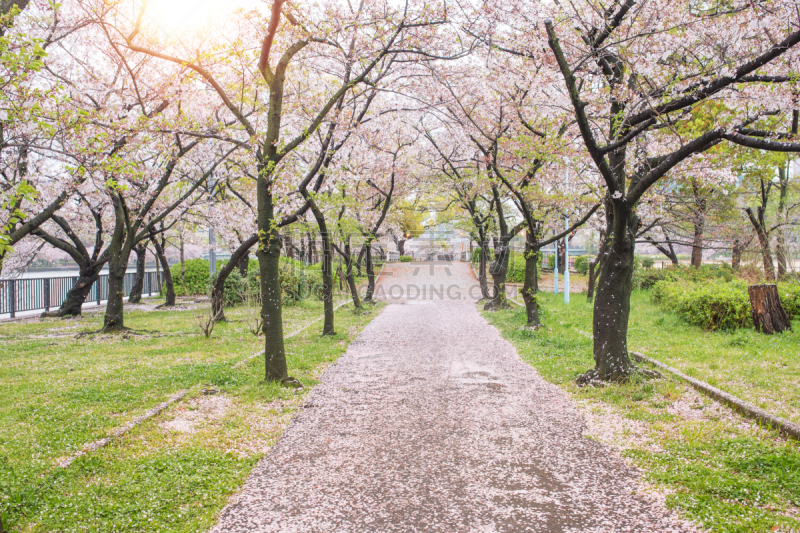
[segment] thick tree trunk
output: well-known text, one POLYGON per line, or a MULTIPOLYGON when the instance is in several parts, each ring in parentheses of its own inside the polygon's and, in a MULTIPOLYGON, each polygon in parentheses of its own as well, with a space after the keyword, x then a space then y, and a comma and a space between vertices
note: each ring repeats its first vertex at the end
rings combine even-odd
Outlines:
POLYGON ((527 322, 526 326, 530 328, 538 328, 540 325, 540 320, 538 298, 538 269, 539 247, 533 243, 529 239, 526 239, 525 260, 525 273, 524 282, 522 290, 522 297, 526 308, 527 322))
POLYGON ((57 311, 42 313, 41 317, 74 317, 81 316, 82 310, 82 306, 85 302, 87 297, 91 291, 92 286, 96 283, 99 278, 104 262, 92 262, 80 269, 79 278, 67 294, 65 300, 57 311))
MULTIPOLYGON (((259 261, 259 266, 262 301, 261 317, 263 321, 262 329, 265 340, 265 374, 266 380, 271 381, 285 382, 288 378, 288 372, 283 333, 280 273, 279 268, 281 248, 281 237, 275 233, 273 228, 273 234, 265 243, 263 239, 259 244, 259 248, 256 254, 259 261)), ((272 214, 270 197, 270 215, 272 214)))
POLYGON ((781 302, 777 287, 775 284, 766 284, 762 285, 756 285, 748 287, 753 322, 756 330, 765 334, 772 334, 776 332, 780 333, 786 330, 791 330, 791 323, 787 314, 781 302))
POLYGON ((639 218, 625 206, 615 202, 613 206, 613 214, 610 221, 611 240, 601 253, 599 279, 597 283, 593 317, 593 331, 595 368, 580 378, 579 382, 586 383, 596 379, 605 380, 624 380, 636 370, 629 357, 627 343, 627 337, 634 262, 635 238, 639 218))
MULTIPOLYGON (((164 240, 160 244, 157 237, 151 234, 151 242, 153 243, 156 253, 157 267, 159 263, 164 273, 164 284, 166 288, 166 295, 163 307, 174 307, 176 303, 176 298, 173 280, 166 255, 165 256, 164 240)), ((161 292, 164 292, 162 287, 161 292)), ((159 280, 161 277, 159 274, 159 280)))
POLYGON ((559 273, 564 274, 565 272, 567 263, 566 258, 566 251, 565 240, 560 240, 557 242, 558 256, 558 265, 559 273))
POLYGON ((399 239, 397 242, 398 251, 401 256, 405 255, 405 249, 404 251, 405 242, 407 242, 403 239, 399 239))
POLYGON ((505 244, 495 247, 495 259, 488 268, 493 280, 493 292, 491 300, 484 305, 484 310, 492 311, 509 307, 506 297, 506 290, 505 286, 508 269, 510 250, 505 244))
POLYGON ((145 243, 134 247, 134 251, 137 257, 137 266, 135 282, 129 295, 129 303, 134 304, 140 303, 143 290, 146 265, 146 260, 147 244, 145 243))
POLYGON ((108 300, 104 317, 103 327, 101 331, 105 333, 119 331, 125 329, 124 324, 124 281, 127 264, 127 260, 123 261, 119 258, 109 260, 109 272, 108 276, 109 290, 108 300))

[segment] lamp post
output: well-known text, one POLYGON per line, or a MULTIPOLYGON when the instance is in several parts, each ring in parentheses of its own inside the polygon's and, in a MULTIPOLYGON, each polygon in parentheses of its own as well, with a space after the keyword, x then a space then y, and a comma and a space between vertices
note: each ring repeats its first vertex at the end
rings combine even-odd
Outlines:
MULTIPOLYGON (((570 293, 569 282, 569 233, 564 236, 565 242, 565 262, 564 269, 565 267, 564 286, 564 300, 565 304, 569 304, 570 293)), ((569 183, 568 163, 565 167, 565 183, 568 191, 569 183)), ((564 220, 565 222, 565 231, 569 230, 569 223, 568 214, 565 214, 564 220)), ((564 162, 567 162, 566 158, 564 162)))
POLYGON ((558 256, 558 241, 554 241, 554 294, 559 294, 559 289, 558 256))

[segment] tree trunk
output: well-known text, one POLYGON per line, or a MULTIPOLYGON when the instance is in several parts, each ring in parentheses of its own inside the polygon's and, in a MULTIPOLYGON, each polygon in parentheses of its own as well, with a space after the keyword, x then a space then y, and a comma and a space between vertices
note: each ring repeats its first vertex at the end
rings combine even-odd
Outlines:
POLYGON ((134 244, 132 235, 126 236, 126 217, 122 202, 118 197, 112 195, 115 213, 115 225, 111 241, 108 248, 108 264, 109 272, 108 276, 109 290, 102 331, 104 333, 121 331, 125 329, 124 322, 124 301, 125 293, 124 280, 131 251, 134 244))
POLYGON ((134 304, 140 303, 143 291, 146 262, 147 242, 134 247, 137 258, 137 266, 135 282, 129 295, 129 303, 134 304))
POLYGON ((625 379, 634 372, 636 367, 632 363, 628 355, 627 338, 634 262, 635 238, 639 218, 620 202, 614 202, 609 224, 611 232, 609 244, 601 252, 599 279, 597 283, 593 317, 593 330, 595 367, 580 378, 578 382, 587 383, 595 379, 616 381, 625 379))
MULTIPOLYGON (((263 321, 262 329, 265 340, 265 380, 283 382, 288 379, 288 373, 283 334, 280 272, 279 268, 281 248, 281 238, 272 229, 273 233, 267 242, 261 241, 257 252, 259 263, 260 280, 262 301, 261 317, 263 321)), ((270 216, 272 213, 270 196, 270 216)))
POLYGON ((355 309, 361 309, 362 305, 354 278, 354 259, 349 242, 345 244, 344 249, 347 263, 346 264, 346 278, 351 294, 355 309))
POLYGON ((567 263, 566 258, 566 251, 565 240, 560 240, 556 243, 558 251, 558 268, 560 274, 564 274, 566 267, 567 263))
POLYGON ((694 267, 699 269, 702 264, 703 243, 704 229, 704 216, 699 216, 694 223, 694 233, 692 245, 691 264, 694 267))
POLYGON ((734 239, 732 250, 731 265, 733 270, 739 270, 741 264, 741 260, 744 246, 740 243, 739 239, 734 239))
POLYGON ((401 256, 405 255, 405 251, 404 249, 405 243, 405 239, 399 239, 397 242, 398 251, 401 256))
POLYGON ((315 264, 315 255, 316 257, 315 242, 313 236, 310 231, 308 234, 308 249, 307 249, 309 265, 315 264))
POLYGON ((371 246, 371 242, 368 242, 365 248, 365 266, 367 274, 368 282, 364 300, 366 302, 373 302, 373 296, 375 289, 376 279, 372 257, 371 246))
POLYGON ((320 230, 322 250, 322 297, 324 305, 324 319, 322 332, 322 336, 331 335, 335 335, 334 321, 333 282, 333 249, 324 215, 320 210, 319 214, 314 213, 316 219, 320 230))
MULTIPOLYGON (((249 259, 249 250, 259 241, 255 235, 242 242, 238 248, 233 252, 229 260, 222 269, 219 270, 216 277, 213 282, 211 292, 212 314, 217 322, 224 322, 227 320, 224 314, 224 288, 226 280, 233 271, 238 268, 241 274, 243 260, 246 266, 249 259)), ((243 277, 247 275, 246 268, 243 277)))
POLYGON ((587 301, 591 302, 594 298, 595 287, 596 277, 596 269, 599 257, 593 261, 589 262, 588 277, 587 296, 587 301))
POLYGON ((785 237, 782 230, 778 228, 776 239, 776 248, 775 252, 778 271, 778 279, 781 280, 786 278, 788 274, 788 263, 786 255, 786 248, 785 237))
POLYGON ((91 291, 92 286, 96 283, 99 278, 104 262, 89 262, 89 264, 81 268, 78 280, 67 294, 65 300, 57 311, 42 313, 41 317, 74 317, 81 316, 82 310, 82 306, 85 302, 87 297, 91 291))
POLYGON ((505 286, 508 269, 510 250, 505 244, 495 247, 495 259, 488 268, 493 280, 493 292, 491 300, 484 305, 484 310, 492 311, 509 307, 506 297, 506 291, 505 286))
POLYGON ((755 285, 748 287, 753 322, 756 330, 765 334, 772 334, 776 332, 780 333, 786 330, 791 330, 791 323, 787 314, 781 302, 778 291, 777 286, 773 284, 765 284, 763 285, 755 285))
POLYGON ((124 281, 127 264, 127 260, 122 262, 121 258, 109 260, 109 272, 108 276, 109 290, 108 300, 104 317, 103 327, 101 331, 105 333, 119 331, 125 329, 124 324, 124 281))
POLYGON ((185 290, 185 265, 184 242, 184 238, 182 232, 180 235, 180 254, 181 276, 181 285, 185 290))
POLYGON ((248 276, 249 262, 249 251, 242 255, 238 262, 238 267, 239 273, 242 278, 246 278, 248 276))
POLYGON ((538 297, 538 269, 539 247, 531 242, 530 231, 526 240, 525 257, 525 273, 524 282, 522 290, 522 297, 526 308, 527 322, 526 326, 530 328, 538 328, 540 324, 538 297))
MULTIPOLYGON (((158 239, 155 235, 151 234, 151 242, 153 243, 156 253, 157 267, 160 263, 164 273, 164 284, 166 287, 166 297, 163 307, 174 307, 176 303, 176 298, 173 280, 167 259, 165 253, 165 241, 164 239, 159 243, 158 239)), ((159 281, 161 280, 161 276, 159 275, 159 281)))
POLYGON ((291 259, 294 259, 294 249, 291 234, 287 233, 285 236, 285 240, 286 256, 291 259))
POLYGON ((484 242, 480 244, 481 253, 480 251, 479 272, 479 282, 481 293, 483 299, 490 300, 491 296, 488 284, 487 269, 488 252, 487 251, 488 243, 484 242))

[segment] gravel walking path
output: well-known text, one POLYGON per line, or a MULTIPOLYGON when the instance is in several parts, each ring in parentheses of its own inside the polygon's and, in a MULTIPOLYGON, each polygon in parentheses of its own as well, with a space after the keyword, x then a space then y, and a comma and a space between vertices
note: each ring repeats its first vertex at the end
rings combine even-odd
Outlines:
MULTIPOLYGON (((241 492, 223 512, 214 532, 618 532, 685 531, 661 507, 637 493, 635 473, 608 447, 582 437, 584 423, 576 408, 557 387, 544 381, 478 313, 472 300, 433 297, 411 300, 418 305, 389 305, 365 330, 324 377, 302 410, 269 454, 256 467, 241 492)), ((449 283, 467 290, 475 281, 464 265, 454 264, 448 277, 444 265, 415 272, 413 263, 385 271, 380 284, 449 283)))

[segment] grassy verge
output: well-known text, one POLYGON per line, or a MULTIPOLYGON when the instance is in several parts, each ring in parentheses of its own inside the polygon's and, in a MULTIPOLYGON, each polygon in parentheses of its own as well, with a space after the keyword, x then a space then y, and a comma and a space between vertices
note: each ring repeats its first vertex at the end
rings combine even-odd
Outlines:
MULTIPOLYGON (((76 338, 77 333, 99 329, 102 315, 89 315, 77 320, 5 324, 0 327, 0 511, 10 531, 202 531, 209 527, 229 496, 239 488, 255 463, 269 449, 326 366, 344 352, 347 346, 379 310, 357 315, 346 305, 337 312, 337 336, 320 338, 316 324, 286 342, 289 371, 306 386, 299 392, 263 382, 263 358, 250 358, 263 344, 248 332, 243 308, 225 310, 229 322, 217 325, 210 340, 205 338, 195 323, 201 311, 129 312, 125 322, 136 334, 76 338), (102 449, 85 455, 63 470, 57 462, 183 389, 191 391, 185 400, 102 449)), ((302 302, 284 309, 285 333, 294 331, 323 314, 321 302, 302 302)))
MULTIPOLYGON (((591 331, 591 306, 576 295, 568 307, 561 296, 541 293, 546 327, 534 333, 520 328, 525 321, 522 308, 483 315, 514 344, 522 357, 538 370, 543 377, 567 390, 585 410, 590 437, 619 446, 623 454, 641 468, 647 481, 668 496, 666 503, 711 532, 800 531, 800 448, 796 442, 783 440, 774 432, 761 429, 692 390, 670 375, 661 380, 579 389, 573 379, 593 366, 591 341, 585 334, 591 331)), ((749 332, 709 333, 682 323, 651 305, 647 293, 634 294, 630 336, 630 348, 642 351, 750 401, 769 407, 781 400, 786 409, 772 411, 797 421, 797 377, 797 360, 789 361, 790 354, 796 354, 797 334, 770 338, 749 332)))

